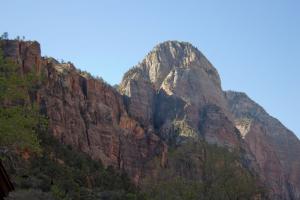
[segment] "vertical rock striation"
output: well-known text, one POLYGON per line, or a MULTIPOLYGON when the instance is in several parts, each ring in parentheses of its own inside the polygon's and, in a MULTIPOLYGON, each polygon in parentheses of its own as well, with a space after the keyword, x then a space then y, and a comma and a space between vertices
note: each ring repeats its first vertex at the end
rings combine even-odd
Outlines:
POLYGON ((42 111, 49 117, 49 130, 61 143, 70 145, 86 153, 96 160, 101 160, 106 166, 111 165, 120 170, 126 171, 133 180, 138 184, 145 174, 158 169, 154 169, 147 163, 158 158, 162 167, 167 164, 167 154, 169 145, 175 146, 184 142, 186 138, 203 139, 210 143, 226 147, 230 150, 238 150, 242 159, 242 164, 254 174, 259 175, 261 180, 270 188, 270 199, 300 199, 300 142, 293 133, 286 128, 277 120, 268 115, 262 108, 242 93, 222 91, 220 78, 217 71, 201 52, 190 44, 185 42, 169 41, 159 44, 146 56, 144 60, 125 74, 118 91, 102 81, 94 78, 76 69, 72 63, 59 63, 55 59, 41 57, 40 45, 36 42, 27 42, 11 40, 1 40, 0 45, 3 50, 4 56, 13 59, 20 68, 21 73, 33 72, 45 75, 45 80, 34 96, 35 101, 39 103, 42 111))
POLYGON ((27 42, 14 40, 2 40, 1 43, 1 47, 3 51, 5 57, 9 57, 15 61, 20 67, 20 68, 23 73, 27 73, 31 71, 34 72, 39 73, 41 69, 41 52, 40 45, 38 42, 34 41, 27 42))
POLYGON ((161 163, 165 162, 167 147, 161 139, 151 132, 145 131, 138 122, 130 117, 126 111, 122 96, 112 87, 100 80, 97 80, 86 74, 79 71, 70 63, 62 64, 51 58, 42 58, 40 54, 40 45, 36 42, 25 42, 19 41, 5 40, 0 42, 1 47, 4 52, 4 56, 8 57, 15 61, 20 67, 22 73, 26 73, 30 71, 38 73, 42 72, 45 76, 45 81, 35 95, 37 101, 41 106, 41 110, 49 117, 49 130, 61 143, 70 145, 88 154, 93 158, 97 160, 101 160, 105 166, 111 165, 118 169, 126 171, 137 184, 144 171, 147 167, 147 162, 155 157, 162 158, 161 163))

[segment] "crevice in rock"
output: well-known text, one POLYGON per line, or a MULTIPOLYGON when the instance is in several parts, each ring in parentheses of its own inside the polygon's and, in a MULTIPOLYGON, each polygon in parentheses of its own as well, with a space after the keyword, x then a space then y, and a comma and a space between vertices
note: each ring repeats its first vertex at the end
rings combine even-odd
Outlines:
POLYGON ((130 115, 129 108, 130 101, 130 97, 126 95, 122 95, 125 108, 126 112, 130 115))
POLYGON ((84 123, 85 127, 85 134, 89 148, 90 148, 91 144, 89 136, 89 131, 88 133, 89 127, 89 122, 87 121, 87 117, 84 115, 86 115, 83 109, 84 108, 80 108, 80 115, 84 123))
POLYGON ((124 168, 122 160, 122 150, 121 152, 122 147, 121 136, 119 136, 119 142, 118 157, 117 159, 118 163, 118 168, 121 170, 125 170, 122 168, 124 168))
POLYGON ((80 77, 79 82, 83 95, 84 93, 85 98, 87 98, 87 81, 84 77, 80 77))

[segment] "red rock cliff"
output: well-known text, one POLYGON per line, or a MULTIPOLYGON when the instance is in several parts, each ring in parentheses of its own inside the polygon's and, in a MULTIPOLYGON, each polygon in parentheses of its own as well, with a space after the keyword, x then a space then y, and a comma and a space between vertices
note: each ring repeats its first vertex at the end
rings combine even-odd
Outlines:
POLYGON ((33 70, 37 73, 43 72, 46 76, 46 82, 36 94, 36 99, 40 104, 43 111, 49 118, 49 131, 62 143, 70 145, 88 154, 95 159, 101 160, 106 166, 111 165, 121 170, 125 170, 133 179, 137 183, 140 179, 144 170, 147 166, 147 162, 154 157, 158 157, 165 159, 167 146, 153 132, 145 131, 138 122, 128 116, 124 105, 122 96, 112 87, 100 80, 97 80, 85 74, 80 72, 70 63, 66 64, 62 64, 53 59, 41 57, 40 45, 36 42, 27 42, 6 40, 0 42, 5 56, 13 59, 20 67, 22 74, 33 70))
POLYGON ((28 42, 4 40, 0 43, 6 57, 12 58, 20 67, 20 72, 25 73, 32 71, 39 73, 43 73, 46 77, 45 83, 36 94, 36 101, 41 105, 41 109, 49 118, 49 131, 62 143, 70 145, 88 154, 93 158, 101 161, 106 165, 111 165, 128 173, 136 183, 140 181, 144 173, 152 170, 147 163, 157 157, 161 159, 161 165, 166 165, 167 155, 167 144, 180 143, 186 138, 204 139, 208 142, 229 148, 242 149, 243 164, 247 166, 253 173, 257 173, 270 190, 270 199, 300 199, 300 143, 294 134, 287 129, 277 120, 268 115, 264 110, 245 95, 239 93, 222 91, 220 78, 217 71, 201 52, 190 44, 173 41, 164 42, 153 49, 141 63, 126 73, 120 86, 120 93, 104 82, 79 71, 70 63, 60 63, 53 59, 41 57, 40 45, 36 42, 28 42), (183 129, 178 136, 173 130, 178 128, 183 129))
POLYGON ((236 127, 240 130, 242 134, 254 155, 261 169, 262 174, 264 177, 271 190, 271 199, 300 199, 300 143, 297 137, 276 119, 272 117, 261 107, 253 101, 244 93, 232 92, 226 92, 226 97, 227 97, 230 109, 234 115, 236 127))

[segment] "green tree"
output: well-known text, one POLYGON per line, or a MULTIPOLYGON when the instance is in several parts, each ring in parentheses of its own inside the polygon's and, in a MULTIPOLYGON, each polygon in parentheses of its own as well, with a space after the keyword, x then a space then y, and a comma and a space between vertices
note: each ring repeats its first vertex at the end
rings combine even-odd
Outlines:
POLYGON ((252 199, 258 195, 263 194, 263 190, 258 185, 256 178, 245 168, 241 165, 241 161, 238 152, 230 152, 226 149, 215 145, 211 145, 201 140, 197 141, 187 141, 179 146, 173 148, 169 150, 168 165, 166 168, 160 168, 158 162, 153 165, 159 168, 157 177, 155 176, 147 177, 144 181, 145 186, 142 188, 147 195, 147 198, 153 200, 177 200, 215 200, 222 199, 226 200, 237 199, 245 200, 252 199))
POLYGON ((39 78, 33 74, 22 75, 18 72, 18 68, 13 61, 10 60, 3 57, 3 53, 0 51, 0 126, 0 146, 2 151, 21 151, 40 152, 40 147, 38 137, 36 131, 38 125, 42 123, 43 117, 39 113, 37 105, 30 101, 29 94, 38 82, 39 78))
POLYGON ((8 38, 8 32, 4 32, 1 36, 0 38, 4 40, 7 40, 8 38))
POLYGON ((38 76, 33 73, 21 74, 17 65, 9 59, 4 57, 0 50, 0 149, 0 157, 6 158, 3 162, 16 188, 16 192, 12 193, 9 199, 92 199, 131 200, 136 199, 143 200, 137 189, 132 183, 127 175, 110 167, 105 168, 100 161, 94 161, 88 156, 67 145, 62 144, 48 132, 47 119, 39 114, 39 106, 30 97, 38 90, 43 80, 42 76, 38 76), (25 160, 19 155, 24 151, 30 151, 30 157, 25 160))

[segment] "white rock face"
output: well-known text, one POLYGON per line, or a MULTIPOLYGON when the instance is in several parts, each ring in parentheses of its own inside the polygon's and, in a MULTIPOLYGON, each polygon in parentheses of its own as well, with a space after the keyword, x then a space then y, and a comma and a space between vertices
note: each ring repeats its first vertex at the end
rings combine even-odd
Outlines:
POLYGON ((200 51, 189 43, 173 41, 167 41, 156 46, 146 57, 142 62, 125 74, 125 75, 121 84, 121 93, 126 95, 131 98, 131 103, 129 103, 129 111, 132 103, 141 105, 139 109, 141 112, 136 112, 131 114, 144 119, 145 122, 156 108, 148 108, 154 105, 153 101, 154 101, 152 94, 165 92, 166 95, 173 96, 185 102, 186 106, 185 106, 189 111, 191 106, 195 113, 186 113, 186 118, 191 121, 193 127, 197 127, 199 109, 203 106, 209 104, 213 104, 218 106, 223 109, 226 114, 228 113, 225 98, 222 91, 220 78, 218 72, 200 51), (139 85, 132 83, 137 81, 139 78, 139 85), (144 92, 148 90, 147 94, 144 92))
POLYGON ((142 67, 148 74, 151 81, 155 86, 158 90, 164 80, 172 70, 179 68, 184 69, 194 68, 202 69, 211 79, 214 83, 220 87, 220 78, 217 71, 201 52, 190 44, 189 43, 173 41, 169 41, 160 44, 155 47, 147 56, 138 67, 142 67))
POLYGON ((251 126, 252 120, 247 118, 240 118, 242 119, 235 120, 235 126, 240 132, 242 137, 245 138, 246 136, 249 132, 251 128, 251 126))

